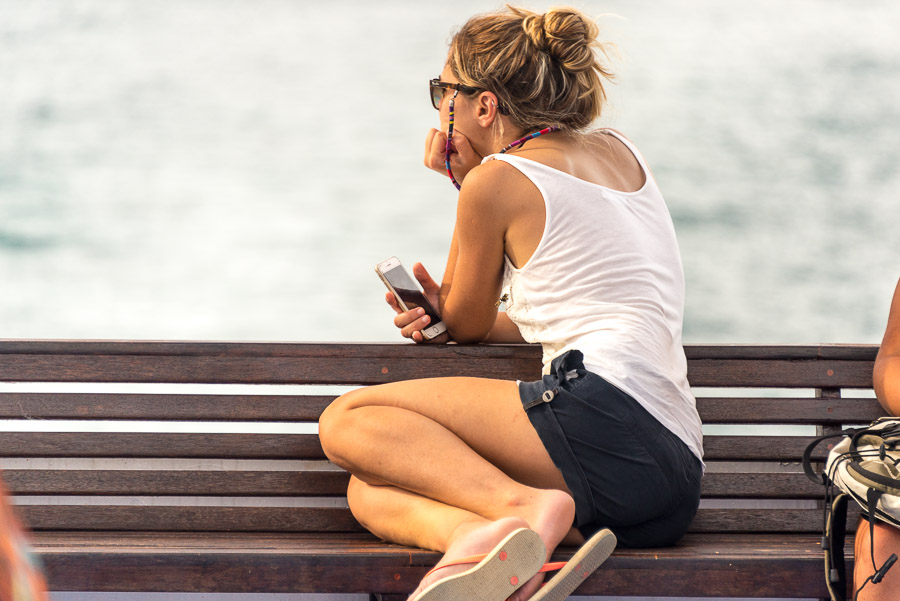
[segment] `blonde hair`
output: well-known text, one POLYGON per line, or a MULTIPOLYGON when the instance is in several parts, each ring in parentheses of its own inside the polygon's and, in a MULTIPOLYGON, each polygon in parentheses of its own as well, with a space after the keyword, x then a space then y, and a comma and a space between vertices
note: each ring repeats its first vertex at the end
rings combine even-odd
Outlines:
POLYGON ((596 40, 598 29, 594 22, 575 9, 567 8, 552 9, 543 15, 508 5, 505 11, 474 16, 452 37, 447 63, 461 84, 496 94, 503 112, 509 116, 514 125, 526 130, 556 125, 576 131, 584 129, 599 117, 606 98, 602 80, 612 80, 613 75, 599 60, 599 53, 606 57, 606 48, 596 40))

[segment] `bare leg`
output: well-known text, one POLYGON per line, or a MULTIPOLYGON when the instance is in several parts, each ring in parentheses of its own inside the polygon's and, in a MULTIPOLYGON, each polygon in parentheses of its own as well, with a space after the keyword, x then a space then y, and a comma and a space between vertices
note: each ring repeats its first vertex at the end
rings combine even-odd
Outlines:
MULTIPOLYGON (((462 509, 450 506, 392 486, 375 486, 367 484, 353 477, 347 494, 351 509, 360 523, 381 538, 402 544, 446 552, 436 566, 442 566, 457 559, 486 553, 515 529, 532 526, 522 517, 507 517, 492 521, 462 509)), ((567 512, 572 500, 563 491, 546 491, 548 498, 543 507, 547 515, 539 516, 535 520, 545 524, 554 520, 558 511, 567 512)), ((448 567, 422 580, 413 596, 433 582, 467 569, 470 565, 448 567)), ((527 599, 535 592, 543 578, 536 577, 533 583, 526 584, 512 599, 527 599)))
MULTIPOLYGON (((351 492, 351 497, 368 498, 366 503, 354 503, 360 518, 367 527, 387 538, 450 552, 457 538, 479 538, 467 527, 474 524, 472 516, 491 521, 520 518, 541 535, 549 554, 571 530, 575 506, 562 478, 521 407, 516 386, 511 382, 466 378, 447 378, 396 383, 358 390, 338 398, 320 419, 320 434, 327 456, 370 486, 351 492), (412 511, 384 510, 395 503, 406 504, 412 511), (409 515, 420 515, 419 519, 409 521, 409 515)), ((539 586, 539 579, 520 590, 524 599, 539 586)))
MULTIPOLYGON (((854 551, 855 566, 853 578, 853 591, 855 592, 874 572, 871 553, 869 523, 863 519, 860 519, 855 540, 854 551)), ((874 542, 875 566, 879 569, 893 552, 900 556, 900 530, 886 524, 876 521, 874 542)), ((896 563, 879 584, 868 583, 859 595, 858 601, 882 601, 895 600, 900 589, 900 568, 896 563)))

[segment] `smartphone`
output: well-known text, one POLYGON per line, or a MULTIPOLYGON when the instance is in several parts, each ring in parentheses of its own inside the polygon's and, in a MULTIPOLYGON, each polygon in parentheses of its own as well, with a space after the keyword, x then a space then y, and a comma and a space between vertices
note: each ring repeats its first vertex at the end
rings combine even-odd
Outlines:
POLYGON ((430 325, 422 331, 424 338, 429 340, 446 331, 446 327, 417 284, 407 272, 397 257, 392 257, 377 264, 375 270, 387 287, 394 295, 401 307, 406 311, 421 307, 430 318, 430 325))

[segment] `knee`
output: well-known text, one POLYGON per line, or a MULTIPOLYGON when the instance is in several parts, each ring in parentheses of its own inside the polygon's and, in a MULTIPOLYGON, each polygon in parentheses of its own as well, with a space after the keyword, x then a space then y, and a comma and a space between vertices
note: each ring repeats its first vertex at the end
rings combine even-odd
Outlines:
POLYGON ((347 457, 350 444, 354 437, 354 421, 353 408, 359 406, 357 397, 361 391, 351 391, 334 400, 325 410, 319 418, 318 429, 320 443, 326 455, 331 462, 345 469, 349 469, 347 457))

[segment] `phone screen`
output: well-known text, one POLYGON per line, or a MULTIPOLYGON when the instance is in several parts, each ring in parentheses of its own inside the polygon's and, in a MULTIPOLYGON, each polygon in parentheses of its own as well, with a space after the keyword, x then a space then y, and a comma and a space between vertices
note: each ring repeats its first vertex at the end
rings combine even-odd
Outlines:
POLYGON ((406 271, 401 264, 389 270, 383 272, 383 275, 391 285, 396 295, 410 310, 421 307, 425 309, 426 314, 431 318, 431 324, 436 324, 442 320, 425 297, 424 294, 406 271))

